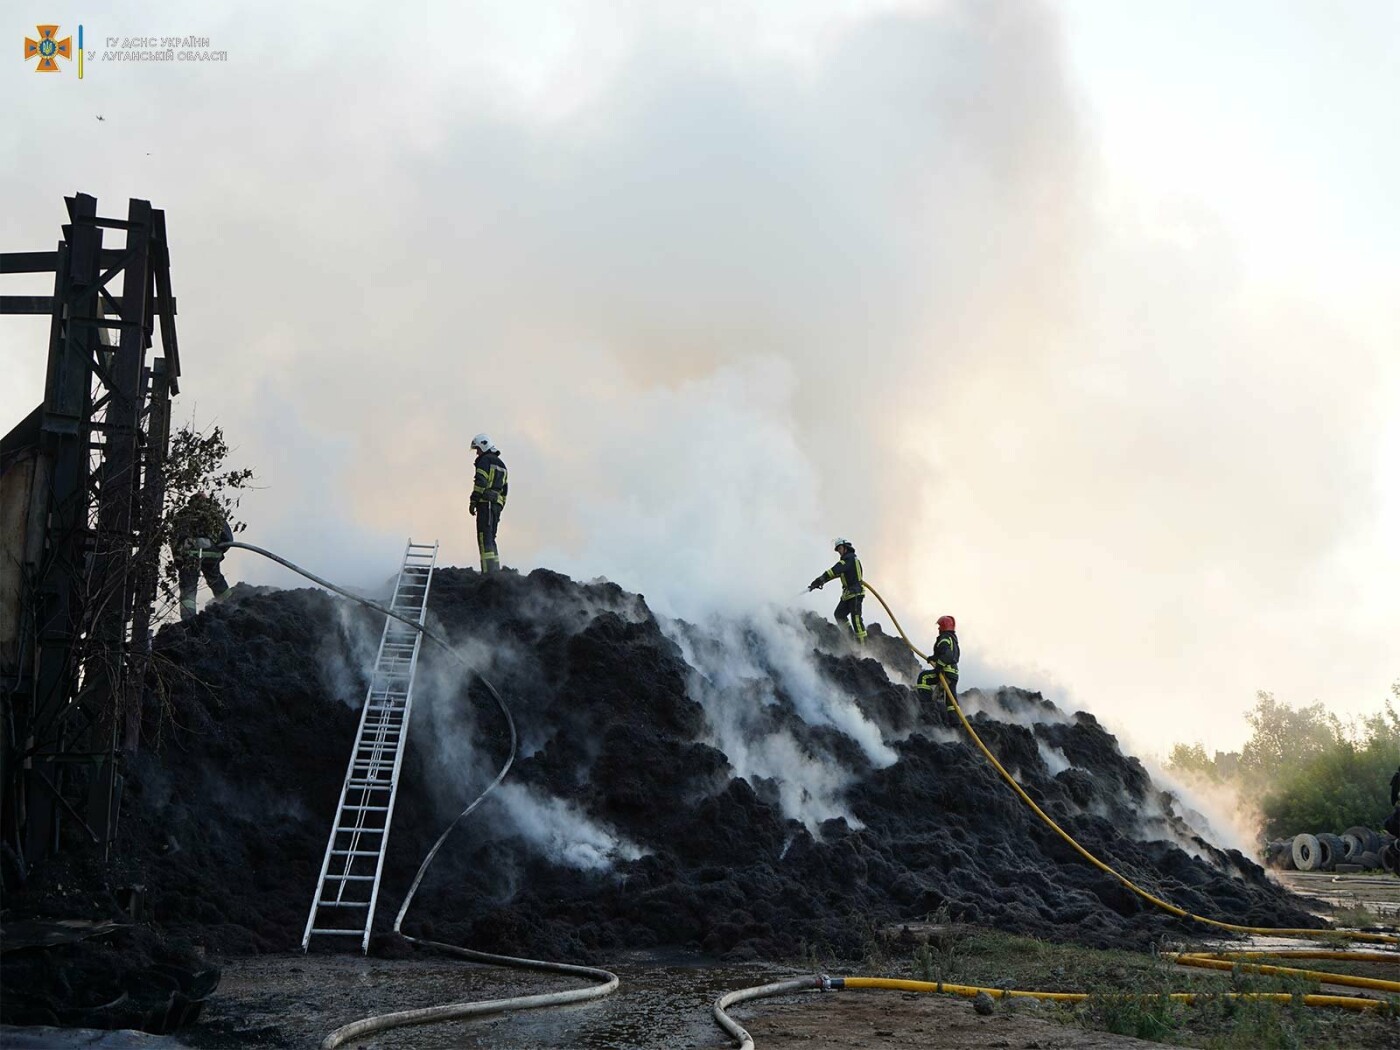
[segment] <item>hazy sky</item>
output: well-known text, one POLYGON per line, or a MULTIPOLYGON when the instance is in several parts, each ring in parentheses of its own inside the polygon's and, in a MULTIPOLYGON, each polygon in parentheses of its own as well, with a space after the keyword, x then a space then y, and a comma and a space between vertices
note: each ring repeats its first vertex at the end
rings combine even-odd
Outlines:
MULTIPOLYGON (((442 540, 446 563, 474 565, 468 440, 484 429, 501 445, 515 484, 500 536, 506 564, 612 577, 674 614, 779 601, 828 611, 836 596, 797 597, 842 533, 856 540, 868 574, 925 643, 940 612, 958 615, 968 684, 1020 684, 1096 713, 1142 750, 1185 739, 1238 747, 1256 688, 1295 704, 1321 699, 1342 715, 1377 709, 1400 672, 1400 135, 1400 8, 1393 3, 803 2, 762 4, 428 4, 413 18, 372 3, 244 4, 222 15, 171 2, 8 7, 13 56, 0 65, 0 248, 45 250, 58 239, 65 193, 92 192, 109 215, 138 195, 167 210, 184 370, 178 416, 223 427, 264 486, 244 503, 250 539, 352 585, 380 581, 395 569, 406 537, 442 540), (104 62, 106 37, 204 35, 227 62, 104 62), (74 35, 81 16, 91 61, 42 76, 20 60, 20 40, 43 21, 74 35)), ((46 321, 0 321, 0 426, 11 427, 42 397, 46 321)), ((282 571, 235 554, 235 577, 291 583, 282 571)), ((12 277, 3 294, 48 293, 45 279, 12 277)))

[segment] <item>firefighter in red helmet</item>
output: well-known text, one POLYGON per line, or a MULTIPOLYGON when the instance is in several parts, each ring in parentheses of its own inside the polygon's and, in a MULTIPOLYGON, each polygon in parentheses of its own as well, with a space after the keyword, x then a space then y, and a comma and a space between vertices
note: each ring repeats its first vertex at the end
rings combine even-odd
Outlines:
POLYGON ((931 653, 926 659, 931 668, 920 673, 917 680, 917 689, 928 694, 931 701, 941 698, 945 704, 946 721, 956 725, 958 721, 957 712, 953 702, 957 692, 960 651, 954 616, 942 615, 937 622, 939 632, 931 653), (940 674, 948 689, 946 695, 939 681, 940 674))

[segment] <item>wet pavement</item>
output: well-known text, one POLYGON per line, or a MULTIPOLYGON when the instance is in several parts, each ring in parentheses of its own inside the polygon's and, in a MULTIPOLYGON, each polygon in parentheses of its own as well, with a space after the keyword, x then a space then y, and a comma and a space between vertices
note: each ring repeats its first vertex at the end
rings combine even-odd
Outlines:
POLYGON ((1400 879, 1392 875, 1341 874, 1325 872, 1274 871, 1270 875, 1294 893, 1324 901, 1338 909, 1363 908, 1375 915, 1381 921, 1391 923, 1400 922, 1400 879))

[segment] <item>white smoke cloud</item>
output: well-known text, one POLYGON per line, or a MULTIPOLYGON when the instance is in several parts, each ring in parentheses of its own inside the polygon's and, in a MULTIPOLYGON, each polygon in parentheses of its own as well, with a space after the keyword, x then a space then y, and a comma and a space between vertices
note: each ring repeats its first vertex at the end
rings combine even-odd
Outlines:
MULTIPOLYGON (((1148 756, 1141 760, 1155 783, 1169 792, 1180 801, 1176 811, 1203 839, 1223 848, 1233 848, 1250 858, 1259 859, 1263 815, 1257 800, 1249 797, 1236 786, 1210 783, 1202 778, 1194 778, 1168 771, 1148 756)), ((1199 851, 1193 847, 1187 850, 1195 855, 1199 851)))
MULTIPOLYGON (((334 18, 260 1, 199 16, 231 60, 222 68, 91 67, 92 82, 37 85, 20 62, 1 70, 18 141, 41 142, 58 127, 91 127, 80 150, 10 150, 0 161, 6 250, 51 246, 66 191, 95 192, 109 213, 136 195, 168 210, 188 404, 217 419, 267 486, 246 501, 249 537, 342 582, 367 586, 391 572, 405 536, 442 538, 445 563, 473 564, 467 439, 484 428, 503 448, 515 485, 500 537, 506 564, 613 577, 676 616, 790 600, 829 558, 828 537, 847 533, 916 637, 943 611, 958 615, 971 685, 1017 680, 1153 740, 1189 720, 1229 740, 1258 687, 1302 703, 1325 696, 1343 711, 1382 697, 1392 676, 1396 598, 1379 584, 1396 566, 1378 446, 1399 391, 1393 310, 1352 311, 1250 268, 1210 199, 1169 202, 1106 189, 1091 106, 1075 79, 1065 13, 1051 4, 809 2, 747 9, 535 4, 430 5, 417 14, 433 33, 389 33, 380 7, 348 1, 334 18), (1303 623, 1326 666, 1292 660, 1303 623), (94 127, 90 89, 100 77, 105 123, 94 127)), ((38 401, 42 332, 4 328, 4 374, 28 385, 13 420, 38 401)), ((140 13, 104 12, 112 33, 189 24, 185 5, 149 0, 140 13)), ((1357 276, 1372 303, 1400 300, 1393 259, 1384 255, 1357 276)), ((284 580, 239 553, 228 562, 235 579, 284 580)), ((1287 230, 1315 209, 1304 194, 1272 226, 1287 230)))
POLYGON ((1039 754, 1050 776, 1054 777, 1060 773, 1072 768, 1072 764, 1060 749, 1047 745, 1044 741, 1037 739, 1037 746, 1039 754))
POLYGON ((620 835, 587 815, 577 806, 560 798, 543 796, 527 785, 508 781, 500 786, 497 800, 506 812, 513 828, 534 848, 554 863, 584 871, 608 871, 616 861, 634 860, 644 855, 643 851, 620 835))
POLYGON ((766 710, 785 701, 807 726, 830 726, 853 740, 876 769, 893 764, 897 756, 874 723, 816 667, 812 654, 812 636, 787 615, 770 609, 768 615, 740 618, 724 614, 711 616, 696 627, 664 617, 658 620, 692 669, 689 694, 703 706, 713 745, 727 756, 734 776, 751 780, 771 780, 776 784, 782 813, 815 833, 823 820, 840 817, 853 827, 862 826, 845 805, 845 791, 857 775, 830 755, 805 747, 788 730, 775 727, 766 710))

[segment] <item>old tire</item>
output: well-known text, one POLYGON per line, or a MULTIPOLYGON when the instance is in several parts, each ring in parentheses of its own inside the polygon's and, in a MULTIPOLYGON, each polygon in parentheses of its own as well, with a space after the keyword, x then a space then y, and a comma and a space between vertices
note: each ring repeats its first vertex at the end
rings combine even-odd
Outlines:
POLYGON ((1363 869, 1368 870, 1375 869, 1380 867, 1380 859, 1378 851, 1368 850, 1359 854, 1356 859, 1356 863, 1360 864, 1363 869))
POLYGON ((1340 836, 1343 846, 1343 860, 1347 862, 1356 862, 1361 853, 1365 852, 1366 846, 1366 840, 1357 836, 1349 830, 1340 836))
POLYGON ((1346 829, 1342 836, 1353 835, 1362 843, 1360 852, 1373 851, 1378 851, 1383 844, 1381 840, 1381 834, 1374 829, 1362 826, 1354 826, 1346 829))
POLYGON ((1291 846, 1291 859, 1296 870, 1307 872, 1319 869, 1322 857, 1322 848, 1316 837, 1307 833, 1294 836, 1291 846))
POLYGON ((1383 870, 1400 876, 1400 848, 1393 842, 1384 847, 1380 854, 1380 864, 1383 870))
POLYGON ((1344 860, 1345 850, 1341 837, 1334 834, 1326 833, 1319 833, 1315 836, 1322 849, 1322 856, 1319 866, 1320 870, 1329 871, 1334 869, 1336 864, 1344 860))

